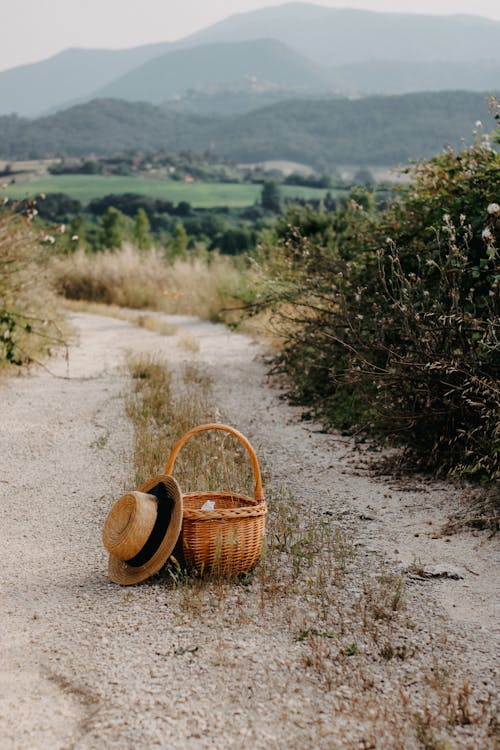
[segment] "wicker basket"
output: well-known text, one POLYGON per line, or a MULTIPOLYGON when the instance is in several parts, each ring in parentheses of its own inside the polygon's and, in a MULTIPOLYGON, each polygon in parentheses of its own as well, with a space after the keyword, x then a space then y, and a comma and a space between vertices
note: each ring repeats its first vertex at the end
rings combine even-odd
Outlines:
POLYGON ((267 508, 263 495, 261 475, 257 457, 248 440, 234 428, 221 424, 205 424, 192 429, 177 441, 173 447, 165 468, 165 474, 171 475, 174 464, 180 450, 193 435, 210 430, 220 430, 234 435, 245 447, 250 457, 255 481, 254 498, 230 492, 194 492, 183 494, 183 519, 181 535, 183 556, 187 565, 193 567, 201 573, 207 572, 212 574, 234 576, 246 571, 256 564, 261 552, 265 528, 265 519, 267 508), (213 510, 201 510, 208 499, 216 503, 213 510))

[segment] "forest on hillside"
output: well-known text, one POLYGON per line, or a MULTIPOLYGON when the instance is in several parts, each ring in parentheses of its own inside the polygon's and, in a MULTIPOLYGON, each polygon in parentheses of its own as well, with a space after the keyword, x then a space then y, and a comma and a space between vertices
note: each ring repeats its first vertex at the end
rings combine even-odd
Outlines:
POLYGON ((494 126, 486 95, 468 92, 433 92, 395 96, 373 97, 355 100, 331 99, 280 102, 240 116, 195 116, 167 110, 145 103, 131 103, 118 100, 97 100, 42 118, 31 120, 13 115, 0 117, 0 158, 8 160, 66 156, 106 155, 118 152, 160 151, 207 153, 238 162, 250 162, 274 159, 285 159, 308 164, 320 172, 329 172, 339 164, 394 165, 430 156, 448 145, 458 147, 464 142, 470 142, 476 121, 481 120, 486 130, 494 126))

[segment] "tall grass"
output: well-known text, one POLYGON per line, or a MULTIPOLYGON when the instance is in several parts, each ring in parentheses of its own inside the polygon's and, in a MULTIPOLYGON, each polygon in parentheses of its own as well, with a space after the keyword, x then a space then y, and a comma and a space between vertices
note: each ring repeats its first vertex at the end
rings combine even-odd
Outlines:
POLYGON ((72 300, 83 300, 139 309, 153 309, 171 313, 196 315, 205 319, 218 320, 221 309, 231 305, 238 292, 241 276, 235 264, 228 258, 215 255, 206 258, 194 257, 168 262, 163 253, 156 249, 141 251, 130 245, 125 245, 120 251, 105 251, 92 255, 79 250, 72 255, 55 258, 50 266, 55 290, 61 295, 72 300))

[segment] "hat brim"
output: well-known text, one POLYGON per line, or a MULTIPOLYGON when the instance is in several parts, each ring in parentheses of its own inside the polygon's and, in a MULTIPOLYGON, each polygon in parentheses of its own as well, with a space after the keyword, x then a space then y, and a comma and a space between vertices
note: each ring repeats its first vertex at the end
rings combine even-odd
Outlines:
POLYGON ((137 567, 130 565, 110 553, 108 564, 108 574, 111 581, 121 585, 132 585, 142 582, 159 571, 165 564, 174 549, 181 531, 183 514, 182 503, 182 493, 178 484, 173 477, 165 475, 157 475, 138 488, 140 492, 146 493, 160 483, 165 485, 169 498, 173 501, 173 505, 167 530, 164 537, 156 551, 146 563, 137 567))

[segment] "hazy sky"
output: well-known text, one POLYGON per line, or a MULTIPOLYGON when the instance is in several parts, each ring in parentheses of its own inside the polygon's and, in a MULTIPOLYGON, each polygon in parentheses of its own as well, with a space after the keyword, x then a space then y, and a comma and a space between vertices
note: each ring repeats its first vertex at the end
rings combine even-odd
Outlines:
MULTIPOLYGON (((282 0, 139 0, 36 0, 2 0, 2 31, 0 47, 0 70, 46 58, 68 47, 99 47, 114 48, 134 46, 151 42, 175 40, 230 15, 272 5, 284 4, 282 0)), ((357 8, 384 11, 439 14, 473 14, 500 20, 500 0, 317 0, 316 4, 332 7, 357 8)))

